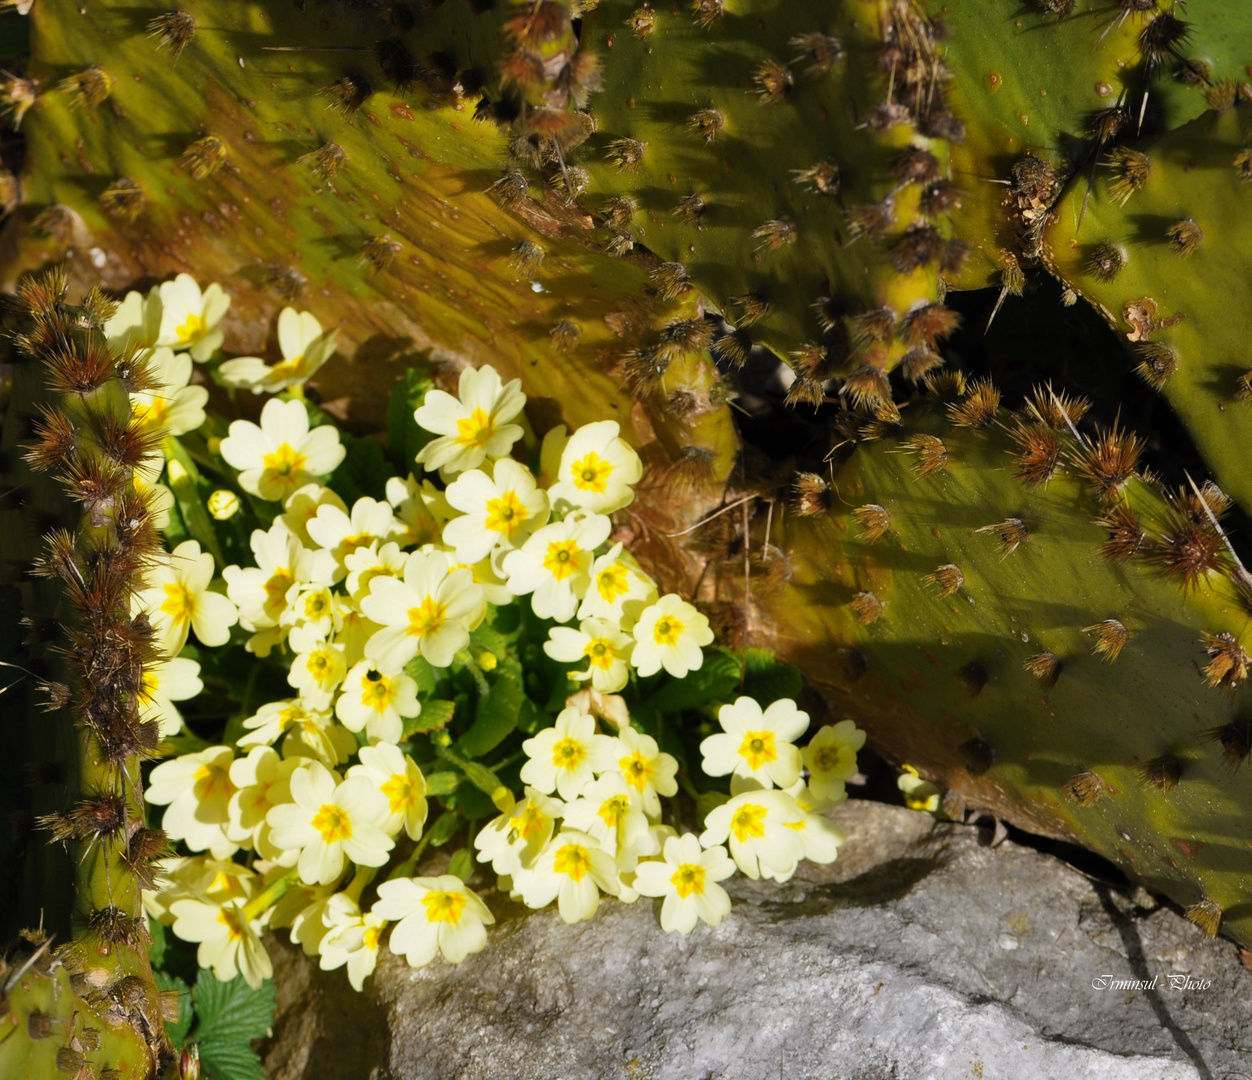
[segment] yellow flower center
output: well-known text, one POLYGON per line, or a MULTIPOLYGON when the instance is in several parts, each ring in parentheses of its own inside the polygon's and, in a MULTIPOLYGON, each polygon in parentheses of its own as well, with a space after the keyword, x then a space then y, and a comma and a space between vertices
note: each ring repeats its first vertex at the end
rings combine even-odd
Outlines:
POLYGON ((564 874, 577 883, 591 871, 591 860, 589 851, 583 846, 572 843, 568 843, 556 852, 554 864, 554 872, 564 874))
POLYGON ((456 421, 458 433, 454 441, 460 446, 482 448, 490 442, 495 433, 495 421, 482 408, 476 408, 470 417, 456 421))
POLYGON ((813 771, 817 773, 824 773, 833 772, 841 766, 844 756, 842 747, 838 745, 826 745, 817 750, 812 759, 813 771))
POLYGON ((419 638, 423 638, 436 632, 443 626, 446 618, 446 605, 439 603, 432 596, 427 596, 417 607, 408 609, 409 623, 408 634, 419 638))
POLYGON ((265 604, 268 614, 274 610, 280 610, 285 604, 285 599, 288 591, 295 581, 294 576, 288 567, 280 567, 275 569, 273 573, 263 586, 267 598, 265 604))
POLYGON ((216 765, 202 764, 197 770, 194 776, 194 788, 197 802, 203 804, 215 799, 228 800, 238 790, 230 779, 228 769, 216 765))
POLYGON ((294 726, 301 726, 309 715, 300 705, 292 705, 285 708, 278 714, 279 731, 283 731, 294 726))
POLYGON ((642 793, 651 781, 653 771, 651 764, 644 755, 637 751, 620 759, 619 764, 627 783, 642 793))
POLYGON ((752 770, 757 770, 767 763, 777 759, 774 733, 769 731, 748 731, 745 735, 738 752, 741 757, 745 759, 752 770))
POLYGON ((193 313, 189 313, 184 323, 175 329, 180 343, 184 345, 191 344, 203 336, 206 330, 206 324, 202 317, 193 313))
POLYGON ((486 528, 511 538, 529 515, 529 511, 514 491, 507 491, 498 498, 489 500, 486 505, 486 528))
POLYGON ((132 407, 132 413, 135 421, 142 424, 150 431, 165 427, 165 419, 168 413, 168 402, 163 397, 155 396, 148 402, 133 402, 132 407))
POLYGON ((229 940, 233 942, 243 939, 245 932, 242 917, 237 909, 224 907, 219 910, 217 922, 227 928, 229 940))
POLYGON ((607 827, 615 829, 625 817, 629 809, 629 798, 624 795, 616 795, 604 801, 597 811, 598 815, 604 822, 607 827))
POLYGON ((196 596, 181 583, 176 582, 164 585, 163 588, 166 598, 160 606, 160 611, 170 616, 173 623, 178 624, 191 621, 195 617, 196 607, 196 596))
POLYGON ((361 699, 363 704, 379 713, 384 712, 392 703, 395 697, 395 690, 391 680, 376 671, 370 671, 361 680, 361 699))
POLYGON ((319 649, 310 653, 305 665, 308 671, 318 685, 324 689, 326 684, 334 680, 336 654, 329 650, 319 649))
POLYGON ((238 875, 219 871, 205 891, 206 895, 214 899, 223 901, 244 896, 244 890, 238 875))
POLYGON ((680 898, 686 898, 693 895, 702 895, 705 890, 706 869, 698 864, 684 863, 673 873, 670 880, 675 887, 677 894, 680 898))
POLYGON ((329 593, 323 589, 307 594, 305 601, 305 618, 311 620, 317 620, 328 614, 331 604, 329 593))
POLYGON ((304 357, 302 353, 290 359, 286 359, 273 366, 270 373, 270 378, 287 378, 298 377, 303 374, 304 357))
POLYGON ((657 645, 675 646, 684 628, 683 623, 671 616, 663 616, 654 624, 654 640, 657 645))
POLYGON ((581 553, 575 540, 568 540, 549 542, 543 561, 543 568, 551 573, 557 581, 562 581, 576 573, 579 568, 577 556, 581 553))
POLYGON ((607 604, 613 604, 619 596, 626 594, 629 590, 629 572, 627 567, 619 561, 600 571, 596 578, 596 586, 600 596, 607 604))
POLYGON ((582 743, 575 739, 567 737, 555 743, 553 749, 553 763, 555 767, 571 770, 577 769, 586 757, 586 748, 582 743))
POLYGON ((596 638, 588 642, 583 651, 585 656, 589 658, 590 666, 606 671, 610 670, 616 659, 616 651, 613 645, 608 639, 596 638))
POLYGON ((263 467, 273 480, 285 486, 294 487, 299 486, 303 481, 307 457, 284 442, 274 451, 263 456, 263 467))
POLYGON ((366 532, 362 532, 345 537, 341 542, 340 546, 342 551, 345 556, 359 549, 359 548, 369 546, 378 538, 366 532))
POLYGON ((765 832, 764 824, 767 812, 767 807, 751 804, 745 804, 738 809, 733 816, 730 825, 731 832, 740 843, 752 838, 759 838, 764 836, 765 832))
POLYGON ((344 810, 333 804, 325 804, 319 810, 312 820, 312 825, 321 835, 326 844, 331 844, 345 840, 352 836, 352 828, 350 818, 344 810))
POLYGON ((405 774, 393 774, 381 787, 381 791, 388 800, 390 813, 407 812, 416 802, 416 788, 411 779, 405 774))
POLYGON ((536 806, 528 801, 519 812, 509 819, 510 830, 524 840, 528 840, 537 835, 546 827, 548 820, 547 816, 536 806))
POLYGON ((142 671, 139 695, 144 704, 150 704, 156 691, 159 687, 159 680, 155 668, 147 667, 142 671))
POLYGON ((459 924, 464 909, 467 903, 467 898, 463 893, 433 890, 422 896, 422 903, 425 908, 428 922, 433 923, 441 922, 455 925, 459 924))
POLYGON ((363 947, 371 951, 375 951, 379 948, 379 943, 382 931, 382 927, 372 926, 366 928, 363 935, 363 947))
POLYGON ((602 494, 606 491, 607 481, 613 470, 613 465, 592 451, 581 459, 573 463, 571 469, 575 487, 582 491, 590 491, 597 494, 602 494))

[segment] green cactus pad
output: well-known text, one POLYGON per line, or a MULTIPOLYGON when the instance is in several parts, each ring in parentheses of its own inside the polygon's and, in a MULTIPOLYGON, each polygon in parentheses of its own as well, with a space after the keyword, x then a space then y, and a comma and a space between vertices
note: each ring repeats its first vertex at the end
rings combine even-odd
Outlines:
POLYGON ((1089 438, 1083 452, 1068 431, 997 415, 987 393, 976 388, 956 410, 958 424, 982 416, 997 423, 986 427, 956 426, 937 406, 912 406, 897 438, 860 444, 835 475, 833 508, 827 516, 786 517, 782 541, 792 573, 788 585, 759 599, 779 651, 819 681, 838 704, 865 723, 875 744, 989 807, 1046 834, 1065 837, 1103 854, 1136 879, 1187 906, 1206 899, 1221 906, 1223 931, 1244 943, 1252 939, 1252 848, 1246 840, 1252 773, 1243 765, 1246 703, 1242 646, 1247 611, 1230 578, 1232 563, 1195 499, 1169 497, 1124 472, 1126 440, 1089 438), (881 508, 890 519, 886 531, 866 531, 864 507, 881 508), (1076 779, 1090 806, 1065 794, 1076 779))
POLYGON ((1252 478, 1248 474, 1246 447, 1252 444, 1252 410, 1245 387, 1250 381, 1246 330, 1240 317, 1252 298, 1252 250, 1242 238, 1242 228, 1252 211, 1252 169, 1245 174, 1237 162, 1252 146, 1252 112, 1246 106, 1204 116, 1171 133, 1136 147, 1146 160, 1131 163, 1142 180, 1127 187, 1127 167, 1114 162, 1102 170, 1080 226, 1077 215, 1084 193, 1075 187, 1057 206, 1046 235, 1049 267, 1079 294, 1089 300, 1128 343, 1128 363, 1161 392, 1189 429, 1220 486, 1246 509, 1252 506, 1252 478))

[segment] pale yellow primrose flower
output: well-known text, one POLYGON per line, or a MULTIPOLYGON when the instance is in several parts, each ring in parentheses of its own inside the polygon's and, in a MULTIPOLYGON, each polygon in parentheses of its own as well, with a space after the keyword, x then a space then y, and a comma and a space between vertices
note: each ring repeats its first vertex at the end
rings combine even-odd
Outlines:
POLYGON ((479 467, 488 457, 499 458, 508 455, 512 446, 523 434, 523 428, 510 422, 520 414, 525 403, 519 378, 503 384, 494 367, 486 365, 478 369, 467 368, 462 371, 459 380, 459 400, 440 390, 430 390, 414 414, 415 422, 425 430, 439 436, 422 448, 415 460, 430 469, 452 474, 479 467))
POLYGON ((239 974, 255 990, 273 974, 271 961, 260 939, 261 930, 258 922, 248 919, 243 912, 244 903, 238 900, 217 902, 188 898, 175 901, 169 908, 174 917, 173 932, 184 941, 199 943, 196 960, 201 968, 211 968, 218 981, 229 981, 239 974))
POLYGON ((632 662, 640 676, 650 676, 663 668, 675 678, 681 678, 703 666, 702 647, 712 643, 714 635, 705 616, 675 594, 667 594, 641 612, 632 632, 635 639, 632 662))
POLYGON ((549 514, 548 494, 537 487, 533 476, 525 466, 508 458, 495 462, 490 475, 479 469, 463 472, 445 491, 447 503, 463 515, 449 520, 443 529, 442 542, 455 549, 459 561, 471 565, 485 559, 498 549, 511 550, 521 546, 526 537, 547 522, 549 514))
POLYGON ((480 620, 486 607, 482 589, 473 582, 472 572, 466 567, 449 572, 447 558, 441 553, 411 553, 407 559, 403 581, 388 577, 375 577, 370 584, 370 594, 360 601, 361 612, 382 627, 367 642, 365 655, 390 669, 401 668, 418 653, 435 667, 448 667, 457 652, 469 643, 469 626, 480 620))
POLYGON ((217 283, 211 284, 202 292, 198 283, 189 274, 181 273, 172 281, 164 282, 157 288, 161 304, 160 327, 155 345, 167 346, 179 351, 189 350, 193 360, 204 362, 222 345, 224 334, 217 327, 231 304, 230 298, 217 283))
POLYGON ((547 795, 556 790, 566 802, 577 798, 585 785, 591 782, 595 775, 611 768, 620 745, 614 737, 595 734, 595 719, 574 708, 566 708, 559 714, 553 727, 544 729, 522 744, 529 760, 523 765, 520 775, 522 782, 547 795))
POLYGON ((399 579, 403 578, 408 556, 395 540, 381 545, 373 544, 357 549, 345 556, 344 563, 347 573, 344 589, 357 605, 363 597, 369 594, 370 583, 376 577, 384 576, 399 579))
POLYGON ((347 673, 335 707, 336 715, 348 730, 354 732, 365 730, 371 743, 399 743, 403 736, 403 718, 420 716, 421 709, 414 680, 403 672, 403 668, 385 669, 375 661, 363 659, 347 673))
POLYGON ((141 718, 146 721, 156 720, 160 726, 160 736, 166 739, 176 734, 183 728, 182 716, 172 702, 192 699, 201 693, 203 685, 200 675, 200 665, 191 659, 180 657, 144 666, 138 702, 141 718))
POLYGON ((616 421, 607 420, 587 424, 576 430, 563 448, 557 475, 559 480, 549 488, 549 496, 554 504, 561 503, 601 514, 609 514, 630 504, 634 498, 633 486, 642 477, 642 464, 637 454, 620 435, 620 428, 616 421))
POLYGON ((167 806, 162 819, 162 826, 172 840, 183 840, 192 851, 209 850, 217 859, 229 859, 239 845, 229 839, 225 831, 230 818, 229 803, 236 790, 228 772, 235 756, 231 747, 219 746, 172 758, 153 768, 144 796, 148 803, 167 806))
POLYGON ((605 852, 615 859, 619 870, 630 872, 640 856, 654 855, 661 849, 653 844, 648 820, 637 792, 628 785, 620 773, 606 773, 583 788, 582 796, 566 805, 564 815, 565 827, 589 834, 605 852))
POLYGON ((469 955, 480 951, 488 942, 485 926, 494 923, 494 917, 482 900, 459 879, 449 874, 437 877, 402 878, 383 882, 378 889, 379 898, 372 908, 372 914, 389 921, 397 921, 389 940, 389 948, 393 953, 404 956, 411 967, 423 967, 441 953, 449 963, 459 963, 469 955))
POLYGON ((121 353, 133 348, 150 348, 156 346, 162 319, 162 305, 158 288, 153 288, 146 297, 137 291, 128 292, 113 316, 103 327, 103 333, 111 349, 121 353))
POLYGON ((388 814, 380 823, 380 827, 390 836, 396 836, 402 828, 411 841, 419 839, 427 817, 426 782, 420 770, 411 758, 392 743, 382 743, 375 746, 361 748, 359 752, 360 763, 349 769, 348 778, 361 777, 376 787, 387 801, 388 814))
POLYGON ((531 869, 519 871, 514 878, 514 890, 528 907, 541 909, 557 899, 559 913, 564 923, 573 924, 593 917, 598 908, 600 892, 615 896, 622 890, 613 856, 603 850, 592 837, 579 831, 562 829, 539 855, 531 869))
POLYGON ((136 594, 134 605, 136 611, 147 611, 155 632, 155 643, 170 657, 176 656, 186 642, 190 631, 194 630, 200 643, 212 647, 224 645, 230 638, 230 629, 239 619, 235 606, 227 597, 209 590, 214 568, 213 555, 201 552, 198 541, 188 540, 180 544, 170 553, 159 560, 147 573, 148 586, 136 594))
POLYGON ((641 570, 634 556, 624 550, 620 542, 613 545, 606 553, 595 560, 591 570, 591 581, 578 612, 578 619, 593 617, 616 623, 629 631, 643 609, 657 600, 658 594, 655 582, 641 570))
POLYGON ((168 348, 151 349, 140 361, 146 363, 155 383, 152 388, 131 394, 132 416, 149 431, 157 431, 173 436, 179 436, 198 429, 206 419, 204 407, 210 394, 205 386, 189 386, 193 368, 192 359, 186 354, 176 354, 168 348))
POLYGON ((226 828, 228 838, 244 847, 250 847, 263 858, 279 865, 294 865, 298 852, 280 849, 271 841, 267 813, 274 806, 290 802, 290 776, 301 763, 298 757, 283 759, 270 746, 256 746, 244 757, 236 759, 230 766, 230 779, 236 789, 228 804, 229 821, 226 828))
POLYGON ((793 873, 799 860, 804 856, 804 843, 797 827, 806 821, 804 813, 787 793, 772 789, 759 789, 740 793, 710 812, 705 819, 706 828, 699 838, 705 848, 729 841, 730 854, 741 871, 753 880, 763 877, 784 880, 793 873))
POLYGON ((227 584, 227 595, 238 607, 241 626, 253 633, 283 624, 289 605, 293 587, 300 584, 330 585, 335 571, 334 560, 329 552, 308 550, 280 519, 276 519, 268 530, 253 530, 249 542, 256 562, 256 567, 227 566, 221 573, 227 584))
MULTIPOLYGON (((841 792, 841 799, 822 801, 816 800, 803 781, 798 781, 786 790, 793 799, 805 817, 801 823, 792 827, 799 833, 804 849, 803 857, 810 862, 825 864, 833 862, 837 858, 838 848, 846 842, 845 834, 825 813, 846 800, 846 791, 841 792)), ((779 876, 767 871, 763 865, 762 877, 771 877, 781 883, 789 879, 791 875, 779 876)))
POLYGON ((375 970, 381 937, 388 922, 373 911, 362 915, 356 901, 344 893, 337 893, 328 900, 322 918, 328 930, 316 947, 320 955, 319 967, 323 970, 333 970, 346 965, 350 984, 359 992, 363 989, 364 980, 375 970))
POLYGON ((620 755, 617 759, 616 766, 629 786, 639 794, 645 812, 651 820, 657 820, 662 812, 658 796, 673 797, 677 792, 676 775, 679 763, 671 754, 660 752, 656 740, 627 724, 619 729, 617 737, 620 755))
POLYGON ((501 564, 510 592, 518 596, 532 594, 532 609, 540 618, 551 618, 558 622, 567 622, 574 617, 579 602, 588 589, 595 549, 607 540, 612 525, 606 516, 571 514, 562 521, 547 525, 533 533, 519 550, 508 553, 501 564))
POLYGON ((733 775, 756 780, 762 787, 788 788, 799 778, 802 764, 801 750, 793 744, 809 727, 809 716, 788 699, 779 699, 763 711, 754 699, 742 695, 732 704, 722 705, 717 718, 724 732, 706 737, 700 744, 703 771, 710 776, 733 775))
POLYGON ((346 761, 357 749, 357 743, 351 732, 334 721, 328 711, 314 709, 299 700, 286 699, 262 705, 256 714, 244 720, 243 725, 249 732, 237 739, 237 745, 244 749, 262 745, 271 745, 281 737, 283 757, 315 758, 330 769, 346 761))
POLYGON ((394 508, 403 530, 397 538, 402 546, 411 547, 438 542, 444 523, 454 515, 443 492, 427 479, 418 482, 411 472, 406 478, 392 477, 386 482, 385 492, 387 500, 394 508))
POLYGON ((267 501, 282 501, 305 485, 333 472, 344 459, 346 451, 340 443, 338 429, 328 424, 310 429, 307 409, 303 402, 271 399, 262 410, 259 426, 243 419, 231 422, 227 437, 221 441, 220 452, 225 461, 240 472, 238 482, 244 490, 267 501))
POLYGON ((174 901, 185 898, 197 898, 220 902, 227 900, 247 900, 256 890, 257 876, 251 869, 233 861, 202 856, 176 856, 159 859, 156 863, 156 890, 144 890, 142 897, 144 908, 149 917, 168 925, 174 921, 169 907, 174 901))
POLYGON ((582 620, 578 629, 562 626, 550 627, 549 639, 544 645, 545 654, 560 662, 575 663, 587 660, 588 669, 572 671, 568 675, 575 681, 590 681, 594 689, 603 693, 613 693, 624 688, 629 680, 629 662, 634 643, 633 638, 614 623, 602 619, 591 618, 582 620))
POLYGON ((316 549, 316 543, 310 536, 307 530, 308 522, 315 516, 322 505, 332 505, 346 513, 347 507, 341 498, 332 490, 316 482, 312 482, 303 485, 287 496, 283 504, 285 510, 278 518, 305 546, 316 549))
POLYGON ((665 840, 662 860, 641 862, 636 869, 634 888, 644 896, 664 898, 660 918, 662 928, 667 932, 690 933, 700 920, 711 926, 717 926, 731 908, 729 896, 718 883, 733 875, 736 867, 723 846, 716 845, 703 850, 696 836, 689 833, 665 840))
POLYGON ((901 774, 897 779, 897 787, 902 792, 907 808, 921 812, 934 813, 941 808, 942 790, 932 782, 920 777, 917 768, 904 763, 901 774))
POLYGON ((402 527, 396 520, 389 504, 365 496, 355 501, 350 514, 331 504, 322 504, 306 525, 309 535, 316 544, 332 553, 336 563, 335 582, 346 576, 345 557, 356 550, 391 539, 402 527))
POLYGON ((820 801, 835 799, 844 791, 845 782, 857 773, 857 752, 865 745, 866 733, 858 728, 852 720, 844 720, 835 725, 827 725, 820 728, 803 750, 804 763, 810 774, 808 786, 814 797, 820 801))
POLYGON ((248 356, 231 359, 221 364, 218 372, 228 386, 248 389, 255 394, 266 392, 274 394, 293 386, 301 385, 321 368, 334 354, 336 331, 325 332, 313 314, 286 307, 279 314, 277 328, 278 342, 283 361, 271 367, 260 357, 248 356))
POLYGON ((297 654, 292 661, 287 682, 298 691, 301 701, 314 711, 325 711, 331 707, 336 689, 343 680, 347 670, 346 661, 341 647, 327 641, 312 628, 305 626, 292 627, 289 637, 290 648, 297 654))
POLYGON ((479 861, 490 862, 496 874, 502 876, 513 876, 521 869, 530 868, 551 837, 555 821, 563 815, 565 803, 530 787, 525 787, 525 799, 494 819, 478 833, 474 841, 479 861))
POLYGON ((292 773, 289 783, 293 802, 272 807, 267 815, 273 842, 281 848, 300 849, 297 865, 300 878, 308 884, 331 884, 340 877, 348 859, 360 866, 383 866, 394 843, 378 825, 388 814, 387 801, 373 784, 358 777, 337 782, 334 774, 319 762, 310 760, 292 773))

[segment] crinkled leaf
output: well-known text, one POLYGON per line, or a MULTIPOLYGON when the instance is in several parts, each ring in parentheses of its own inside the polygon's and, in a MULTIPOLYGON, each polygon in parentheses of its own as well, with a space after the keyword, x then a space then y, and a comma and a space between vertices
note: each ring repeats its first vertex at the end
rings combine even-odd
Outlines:
POLYGON ((765 707, 780 699, 796 699, 803 687, 803 678, 799 669, 793 665, 777 661, 770 650, 750 648, 745 651, 744 693, 765 707))
POLYGON ((738 693, 741 670, 738 658, 721 649, 705 649, 702 667, 681 679, 672 679, 646 700, 646 705, 660 714, 670 714, 703 707, 711 703, 730 699, 738 693))
POLYGON ((384 498, 386 482, 395 473, 387 461, 383 447, 375 440, 353 437, 341 431, 340 436, 345 449, 345 458, 328 480, 327 486, 341 496, 349 506, 362 497, 370 497, 380 501, 384 498))
POLYGON ((435 670, 424 657, 416 656, 405 665, 403 672, 415 681, 419 697, 424 698, 435 693, 438 681, 438 676, 435 670))
POLYGON ((419 716, 404 718, 403 739, 413 734, 440 730, 446 727, 452 720, 455 712, 455 704, 451 701, 435 699, 423 702, 419 716))
POLYGON ((220 1080, 265 1080, 260 1060, 250 1046, 252 1040, 265 1037, 272 1023, 275 1005, 275 986, 269 979, 254 991, 240 975, 227 982, 218 981, 208 969, 200 973, 193 992, 197 1021, 190 1040, 199 1044, 202 1063, 202 1074, 220 1080))
POLYGON ((489 752, 501 743, 516 727, 521 705, 522 695, 519 685, 510 677, 504 676, 492 684, 487 694, 480 699, 473 724, 458 741, 462 752, 471 757, 477 757, 489 752))

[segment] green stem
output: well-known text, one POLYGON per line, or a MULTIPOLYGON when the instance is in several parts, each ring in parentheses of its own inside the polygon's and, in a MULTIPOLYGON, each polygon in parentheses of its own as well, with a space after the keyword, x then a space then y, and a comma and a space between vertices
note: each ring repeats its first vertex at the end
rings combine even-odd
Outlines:
POLYGON ((245 905, 243 909, 243 916, 252 921, 280 899, 286 892, 292 883, 297 880, 298 872, 297 868, 293 868, 285 874, 278 878, 245 905))

